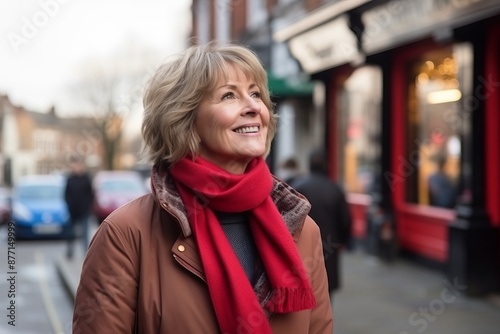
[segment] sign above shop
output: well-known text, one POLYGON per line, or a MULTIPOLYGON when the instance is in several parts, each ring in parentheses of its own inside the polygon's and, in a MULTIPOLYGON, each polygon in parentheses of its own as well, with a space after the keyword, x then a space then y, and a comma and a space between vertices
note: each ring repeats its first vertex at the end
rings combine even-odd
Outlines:
POLYGON ((500 11, 500 1, 496 0, 392 0, 367 11, 362 14, 362 20, 364 24, 362 48, 365 54, 377 53, 404 43, 429 36, 447 35, 448 30, 494 15, 500 11))
POLYGON ((360 55, 357 48, 357 39, 353 32, 349 28, 349 19, 347 15, 343 15, 318 27, 298 35, 289 40, 289 47, 292 54, 300 63, 304 71, 311 73, 317 72, 343 64, 352 62, 359 58, 360 55))

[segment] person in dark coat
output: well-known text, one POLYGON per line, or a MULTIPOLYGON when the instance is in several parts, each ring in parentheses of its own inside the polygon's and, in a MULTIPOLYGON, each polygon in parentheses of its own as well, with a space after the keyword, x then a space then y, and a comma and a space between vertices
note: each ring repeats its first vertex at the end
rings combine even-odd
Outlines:
POLYGON ((68 237, 67 258, 70 259, 73 257, 74 249, 74 242, 78 235, 81 235, 84 243, 84 255, 89 245, 89 222, 94 196, 91 178, 87 172, 84 164, 80 157, 75 157, 70 158, 70 165, 71 171, 67 177, 64 196, 68 209, 70 217, 70 232, 68 237))
POLYGON ((316 150, 311 154, 309 164, 310 174, 298 179, 291 184, 294 188, 308 199, 312 206, 310 215, 320 228, 323 244, 323 250, 328 279, 329 289, 331 298, 334 291, 340 288, 339 257, 341 249, 345 246, 349 246, 351 235, 351 218, 349 210, 343 190, 327 176, 326 159, 324 152, 320 150, 316 150))
POLYGON ((277 175, 280 178, 286 183, 288 184, 292 184, 297 178, 301 176, 299 165, 295 157, 290 157, 281 163, 277 175))
POLYGON ((456 197, 457 193, 456 188, 451 180, 448 176, 445 171, 445 167, 447 159, 445 155, 440 155, 436 157, 437 171, 430 176, 428 181, 430 205, 435 206, 446 208, 453 208, 456 202, 456 197))

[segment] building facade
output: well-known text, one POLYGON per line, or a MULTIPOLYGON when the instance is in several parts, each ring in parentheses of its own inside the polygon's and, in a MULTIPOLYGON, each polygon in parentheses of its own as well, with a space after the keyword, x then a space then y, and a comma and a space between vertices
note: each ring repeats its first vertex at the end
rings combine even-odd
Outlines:
POLYGON ((58 117, 54 109, 46 113, 33 112, 12 104, 8 97, 3 94, 0 98, 0 186, 12 187, 21 176, 33 174, 45 174, 62 173, 69 169, 70 156, 77 155, 85 158, 88 165, 92 171, 101 168, 103 152, 102 136, 98 130, 94 119, 85 117, 67 118, 58 117))
POLYGON ((446 271, 451 277, 467 284, 470 295, 498 291, 500 264, 500 130, 500 69, 500 2, 492 0, 354 0, 350 1, 331 1, 273 32, 275 43, 285 43, 305 73, 325 84, 325 101, 326 147, 329 153, 330 176, 345 184, 355 222, 354 233, 360 239, 369 238, 371 233, 375 233, 370 218, 373 212, 382 212, 393 221, 400 251, 419 260, 446 271))

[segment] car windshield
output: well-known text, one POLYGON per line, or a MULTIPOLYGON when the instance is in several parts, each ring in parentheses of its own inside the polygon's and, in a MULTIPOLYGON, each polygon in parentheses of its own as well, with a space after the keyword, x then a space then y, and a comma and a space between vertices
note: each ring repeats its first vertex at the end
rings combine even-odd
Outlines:
POLYGON ((140 183, 123 180, 108 180, 110 181, 106 181, 102 182, 101 186, 101 190, 109 192, 119 192, 123 191, 130 192, 139 192, 143 190, 142 186, 140 183))
POLYGON ((33 185, 29 186, 23 186, 18 189, 18 194, 19 198, 27 200, 49 200, 62 198, 63 187, 54 185, 33 185))

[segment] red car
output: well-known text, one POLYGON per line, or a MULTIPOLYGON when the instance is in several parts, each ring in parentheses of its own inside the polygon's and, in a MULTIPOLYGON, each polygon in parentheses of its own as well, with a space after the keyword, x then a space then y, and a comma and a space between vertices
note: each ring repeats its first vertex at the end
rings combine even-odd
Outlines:
POLYGON ((93 186, 95 194, 93 209, 94 214, 99 224, 113 211, 124 204, 148 192, 143 180, 139 173, 134 171, 98 171, 93 179, 93 186))

